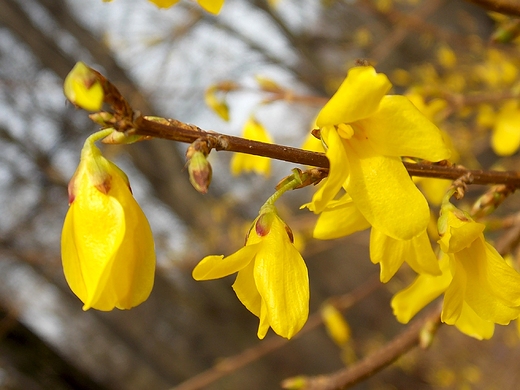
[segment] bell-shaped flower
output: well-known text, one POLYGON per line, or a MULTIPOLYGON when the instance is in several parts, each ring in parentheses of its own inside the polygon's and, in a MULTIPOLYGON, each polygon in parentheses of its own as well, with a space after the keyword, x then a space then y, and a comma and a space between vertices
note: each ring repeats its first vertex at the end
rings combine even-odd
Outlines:
POLYGON ((302 257, 293 244, 292 234, 289 228, 279 217, 274 206, 264 206, 249 231, 245 246, 230 256, 207 256, 193 269, 193 277, 197 280, 207 280, 221 278, 238 272, 233 288, 239 299, 246 308, 259 318, 258 337, 263 340, 270 326, 279 335, 288 339, 294 336, 303 326, 307 320, 309 308, 309 284, 307 268, 302 257))
POLYGON ((64 222, 61 241, 62 262, 66 279, 71 289, 84 304, 83 309, 93 308, 106 311, 116 308, 129 309, 138 305, 147 299, 153 287, 155 267, 155 255, 153 238, 150 226, 144 214, 132 195, 127 177, 118 167, 103 157, 94 142, 107 134, 107 130, 91 135, 86 141, 82 151, 80 163, 69 185, 69 200, 70 206, 64 222))
POLYGON ((472 220, 468 215, 453 207, 444 207, 439 222, 441 238, 439 242, 442 250, 450 256, 453 279, 445 294, 442 320, 449 324, 454 324, 460 316, 465 302, 481 319, 504 325, 517 318, 520 314, 520 274, 507 264, 500 254, 485 240, 483 233, 485 226, 472 220))
MULTIPOLYGON (((413 283, 409 286, 395 295, 391 302, 394 313, 399 322, 406 324, 422 309, 446 291, 453 279, 450 267, 450 260, 448 255, 444 255, 439 262, 441 273, 440 275, 422 274, 418 275, 413 283)), ((481 340, 491 338, 494 332, 494 323, 481 318, 464 302, 459 317, 454 324, 461 332, 470 336, 481 340)))
POLYGON ((437 161, 449 158, 451 152, 444 144, 440 131, 404 96, 384 96, 392 86, 385 75, 376 73, 373 67, 357 67, 350 70, 347 77, 337 91, 319 113, 316 122, 320 128, 322 138, 327 146, 326 154, 330 163, 329 175, 325 182, 315 194, 309 207, 314 213, 321 213, 334 198, 340 189, 344 187, 365 219, 374 227, 386 235, 398 239, 409 239, 420 234, 425 230, 429 220, 429 209, 426 201, 411 179, 401 161, 402 156, 415 157, 432 161, 437 161))
MULTIPOLYGON (((238 175, 244 172, 249 172, 253 171, 257 173, 266 176, 270 175, 271 160, 266 157, 259 156, 241 153, 235 153, 231 160, 231 171, 233 175, 238 175)), ((271 143, 273 142, 269 134, 266 130, 254 117, 250 117, 244 126, 242 137, 250 140, 263 142, 266 143, 271 143)))

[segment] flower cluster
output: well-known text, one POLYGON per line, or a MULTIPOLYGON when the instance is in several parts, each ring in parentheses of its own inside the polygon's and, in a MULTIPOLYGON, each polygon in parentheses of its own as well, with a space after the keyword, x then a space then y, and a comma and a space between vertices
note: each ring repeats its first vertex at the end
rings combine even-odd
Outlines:
POLYGON ((327 147, 326 154, 330 163, 329 176, 306 207, 320 215, 314 231, 314 237, 320 239, 333 239, 372 227, 370 250, 372 262, 381 264, 381 281, 388 282, 405 260, 417 272, 438 275, 440 271, 425 230, 431 217, 427 201, 412 181, 400 158, 405 156, 437 161, 449 158, 451 152, 444 143, 440 131, 404 96, 385 95, 392 86, 385 75, 376 73, 373 67, 357 67, 350 70, 346 78, 334 95, 319 113, 316 122, 320 129, 321 137, 327 147), (337 194, 344 192, 338 199, 337 194))

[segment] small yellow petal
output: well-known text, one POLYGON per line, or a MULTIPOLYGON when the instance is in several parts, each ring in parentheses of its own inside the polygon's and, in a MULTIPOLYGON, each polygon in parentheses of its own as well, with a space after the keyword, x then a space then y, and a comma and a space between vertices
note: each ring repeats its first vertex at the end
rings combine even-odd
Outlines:
POLYGON ((179 0, 148 0, 153 3, 158 7, 161 8, 168 8, 176 4, 179 0))
POLYGON ((333 239, 349 235, 353 233, 367 229, 370 225, 353 202, 351 196, 346 194, 340 199, 330 201, 325 209, 320 215, 314 229, 313 234, 313 238, 324 240, 329 239, 333 239))
POLYGON ((260 244, 256 244, 252 245, 246 245, 232 255, 225 257, 221 255, 217 256, 215 255, 207 256, 199 262, 192 272, 192 275, 195 280, 208 280, 220 278, 230 275, 239 271, 246 267, 253 259, 260 248, 260 244))
POLYGON ((209 12, 214 14, 218 14, 220 11, 224 3, 224 0, 197 0, 197 1, 202 8, 209 12))
POLYGON ((239 271, 236 279, 232 287, 241 302, 251 313, 260 318, 261 314, 261 297, 256 287, 254 276, 254 270, 255 264, 252 260, 247 266, 239 271))
POLYGON ((471 337, 475 338, 479 340, 485 340, 489 339, 493 336, 494 330, 494 323, 483 319, 476 314, 466 303, 464 303, 462 309, 459 319, 456 321, 455 326, 463 333, 471 337))
POLYGON ((330 162, 329 175, 314 195, 308 208, 315 213, 319 213, 323 211, 329 202, 333 199, 344 184, 348 177, 349 171, 348 161, 343 140, 333 128, 326 127, 322 129, 321 135, 328 147, 326 155, 330 162))
POLYGON ((425 274, 419 275, 411 285, 405 289, 397 293, 392 299, 391 304, 394 314, 399 322, 403 323, 407 323, 423 308, 443 293, 448 287, 452 279, 450 269, 448 256, 444 256, 439 263, 442 274, 438 276, 425 274))
POLYGON ((388 156, 403 156, 416 157, 432 161, 438 161, 448 159, 451 153, 444 143, 440 130, 429 120, 404 96, 391 95, 383 97, 378 111, 371 116, 358 122, 359 126, 365 130, 369 141, 373 148, 380 154, 388 156))
POLYGON ((350 69, 347 76, 337 91, 331 98, 319 113, 316 122, 319 128, 330 125, 337 125, 341 123, 351 123, 364 118, 368 117, 377 111, 381 100, 391 87, 391 84, 386 75, 377 73, 373 67, 368 66, 366 67, 355 67, 350 69))

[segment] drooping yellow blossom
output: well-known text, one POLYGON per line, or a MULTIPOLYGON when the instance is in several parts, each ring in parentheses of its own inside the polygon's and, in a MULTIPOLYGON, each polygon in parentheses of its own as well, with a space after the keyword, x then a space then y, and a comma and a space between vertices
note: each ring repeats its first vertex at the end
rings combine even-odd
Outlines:
MULTIPOLYGON (((235 153, 231 160, 231 171, 233 175, 238 175, 243 172, 249 172, 253 171, 259 174, 262 174, 269 177, 270 173, 271 159, 264 157, 241 153, 235 153)), ((251 140, 267 143, 271 143, 273 142, 269 134, 266 130, 254 117, 250 117, 244 126, 242 137, 251 140)))
POLYGON ((83 309, 93 308, 106 311, 116 308, 129 309, 138 305, 148 298, 153 286, 155 266, 155 257, 153 237, 148 221, 132 195, 127 177, 118 167, 103 157, 94 142, 109 134, 111 130, 104 130, 90 136, 86 141, 81 153, 80 163, 69 185, 69 199, 70 207, 66 216, 63 228, 61 242, 62 262, 66 279, 71 289, 84 304, 83 309))
MULTIPOLYGON (((408 323, 419 311, 446 291, 453 279, 450 267, 450 258, 444 254, 439 263, 441 271, 441 275, 436 276, 429 274, 424 274, 418 275, 414 282, 409 286, 395 295, 391 301, 391 305, 398 321, 402 323, 408 323)), ((454 324, 462 333, 481 340, 491 338, 494 332, 494 323, 480 318, 464 301, 460 315, 454 324)))
POLYGON ((316 123, 320 128, 322 138, 327 146, 326 154, 330 163, 329 177, 316 193, 308 207, 316 213, 321 213, 334 198, 343 186, 365 219, 374 227, 386 235, 398 239, 409 239, 425 231, 429 219, 429 211, 427 203, 420 191, 415 187, 401 161, 401 156, 417 157, 431 161, 437 161, 449 158, 450 150, 445 146, 438 128, 425 118, 407 98, 402 96, 385 95, 392 86, 385 75, 376 73, 373 67, 357 67, 350 70, 347 77, 334 95, 319 113, 316 123))
POLYGON ((103 89, 94 72, 86 65, 82 62, 78 62, 69 73, 64 80, 64 94, 72 103, 86 110, 93 111, 99 111, 103 105, 104 95, 103 89))
POLYGON ((496 116, 491 141, 491 145, 495 153, 501 156, 509 156, 515 153, 520 146, 520 106, 518 103, 517 99, 506 101, 496 116))
POLYGON ((270 326, 279 335, 288 339, 294 336, 304 325, 308 317, 309 293, 309 283, 307 269, 302 257, 293 244, 292 235, 288 227, 278 216, 275 207, 271 205, 262 207, 259 215, 253 223, 247 237, 246 245, 238 251, 229 256, 207 256, 193 269, 193 277, 197 280, 207 280, 220 278, 238 272, 233 288, 239 299, 246 308, 259 318, 258 337, 263 340, 270 326))
POLYGON ((465 213, 448 203, 443 206, 439 226, 441 237, 439 241, 442 250, 445 254, 440 262, 441 276, 423 275, 418 276, 414 283, 406 289, 398 293, 392 300, 392 306, 399 321, 406 323, 423 307, 444 292, 444 299, 441 320, 446 323, 454 325, 464 333, 479 339, 487 339, 492 336, 495 323, 504 325, 520 316, 520 274, 507 264, 497 251, 485 241, 483 234, 484 225, 474 221, 465 213))
MULTIPOLYGON (((225 0, 197 0, 198 4, 204 9, 209 12, 215 14, 219 13, 223 5, 225 0)), ((160 8, 169 8, 176 4, 180 0, 148 0, 155 4, 160 8)))

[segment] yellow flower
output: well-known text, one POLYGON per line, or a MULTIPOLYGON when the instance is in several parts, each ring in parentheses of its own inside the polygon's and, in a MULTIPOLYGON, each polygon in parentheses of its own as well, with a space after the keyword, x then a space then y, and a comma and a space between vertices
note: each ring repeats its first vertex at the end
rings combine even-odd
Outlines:
POLYGON ((307 269, 302 257, 293 244, 292 234, 287 226, 278 216, 274 206, 264 206, 261 210, 259 215, 253 223, 249 232, 245 246, 230 256, 207 256, 193 269, 193 276, 195 280, 206 280, 220 278, 238 272, 233 288, 239 299, 246 308, 259 318, 258 337, 263 340, 270 326, 279 335, 288 339, 294 336, 304 325, 308 317, 309 293, 309 283, 307 269))
POLYGON ((418 276, 411 286, 395 295, 391 303, 398 321, 406 323, 421 309, 444 292, 444 299, 441 320, 446 323, 454 325, 462 332, 478 339, 489 339, 493 334, 495 323, 504 325, 520 316, 520 275, 510 266, 505 261, 491 245, 486 242, 483 235, 484 225, 473 221, 469 216, 448 203, 443 207, 439 225, 441 236, 439 243, 445 254, 440 261, 441 276, 423 274, 418 276))
POLYGON ((505 102, 496 117, 491 140, 491 145, 496 154, 500 156, 509 156, 515 153, 520 146, 520 107, 516 99, 505 102))
MULTIPOLYGON (((219 13, 223 5, 225 0, 197 0, 198 4, 204 9, 209 12, 215 14, 219 13)), ((160 8, 168 8, 176 4, 180 0, 148 0, 155 4, 160 8)))
MULTIPOLYGON (((391 301, 391 305, 398 321, 402 323, 407 323, 423 308, 447 290, 453 278, 450 269, 450 260, 448 256, 444 255, 439 262, 442 275, 420 274, 410 286, 396 294, 391 301)), ((491 338, 494 332, 494 323, 483 319, 476 314, 469 306, 466 302, 464 302, 459 317, 454 324, 461 332, 470 336, 481 340, 491 338)))
POLYGON ((104 95, 103 89, 95 73, 87 66, 82 62, 78 62, 69 73, 64 80, 64 94, 72 103, 86 110, 93 111, 99 111, 103 105, 104 95))
POLYGON ((70 207, 66 216, 63 228, 61 242, 62 262, 66 279, 71 289, 84 303, 83 310, 93 308, 105 311, 111 310, 116 307, 120 309, 129 309, 138 305, 148 298, 153 286, 155 266, 155 257, 153 237, 148 221, 132 195, 127 177, 118 167, 103 157, 99 149, 94 145, 95 141, 109 134, 110 130, 104 130, 90 136, 86 141, 81 153, 80 163, 69 185, 69 199, 70 207))
MULTIPOLYGON (((233 175, 238 175, 242 172, 249 172, 253 171, 257 173, 266 176, 270 176, 270 166, 271 162, 269 158, 247 154, 239 153, 235 153, 231 160, 231 171, 233 175)), ((267 131, 265 129, 254 117, 250 117, 246 123, 245 123, 242 136, 247 139, 267 143, 271 143, 273 142, 267 131)))
POLYGON ((438 128, 425 118, 405 96, 384 96, 392 86, 385 75, 376 73, 373 67, 357 67, 350 70, 347 77, 334 95, 319 113, 316 121, 321 130, 321 136, 328 148, 326 154, 330 162, 329 176, 326 181, 315 194, 309 208, 316 213, 321 213, 342 187, 344 187, 365 219, 373 226, 386 235, 398 239, 409 239, 422 233, 426 228, 429 218, 429 211, 427 203, 420 191, 415 187, 401 161, 401 156, 417 157, 431 161, 437 161, 449 158, 450 150, 445 146, 438 128))

